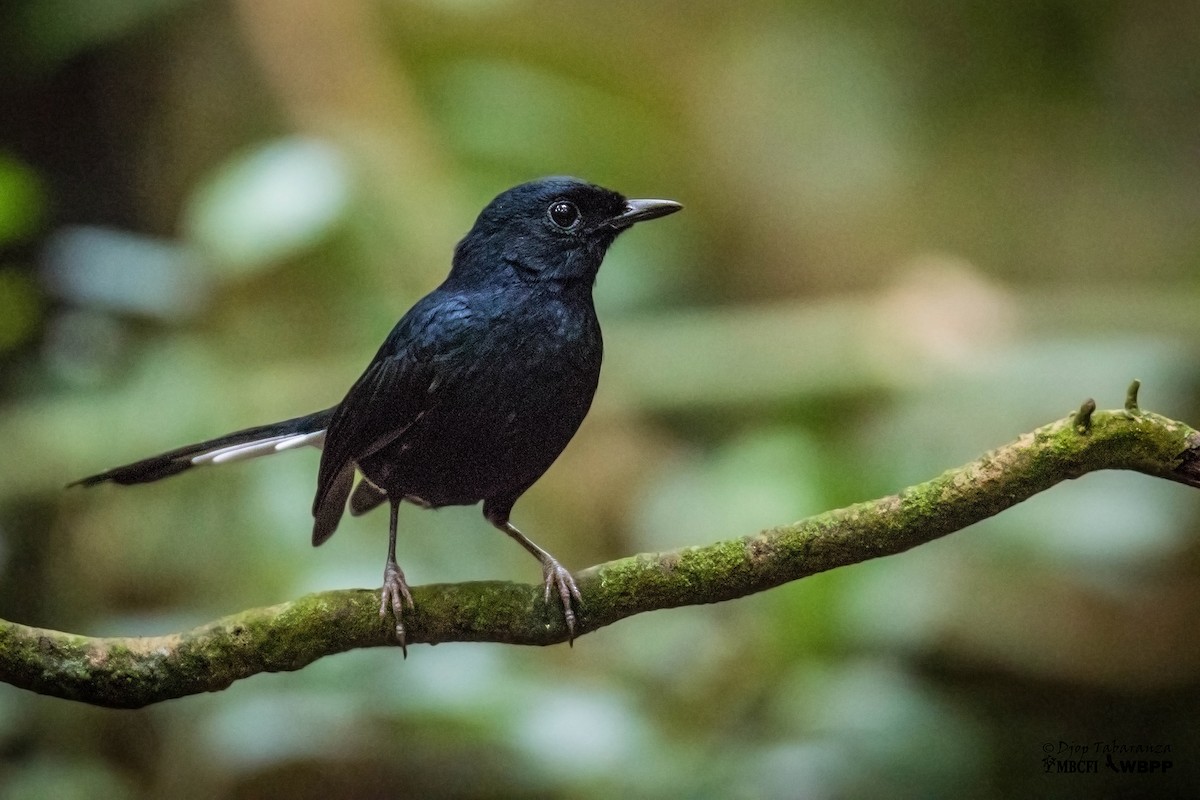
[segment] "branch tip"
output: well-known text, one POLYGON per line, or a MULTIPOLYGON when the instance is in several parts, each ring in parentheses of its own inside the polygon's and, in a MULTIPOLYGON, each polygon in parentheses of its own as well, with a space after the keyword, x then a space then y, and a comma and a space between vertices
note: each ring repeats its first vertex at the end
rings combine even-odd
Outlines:
POLYGON ((1092 422, 1092 415, 1096 409, 1096 404, 1093 398, 1087 398, 1073 417, 1073 425, 1077 433, 1084 435, 1090 433, 1092 422))
POLYGON ((1138 395, 1141 383, 1139 379, 1134 379, 1129 386, 1127 391, 1125 403, 1125 411, 1134 416, 1139 416, 1141 413, 1138 403, 1138 395))

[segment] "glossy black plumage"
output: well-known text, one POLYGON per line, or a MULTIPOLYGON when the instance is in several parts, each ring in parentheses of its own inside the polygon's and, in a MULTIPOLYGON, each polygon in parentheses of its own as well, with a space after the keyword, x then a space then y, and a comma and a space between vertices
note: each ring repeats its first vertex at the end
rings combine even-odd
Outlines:
POLYGON ((381 600, 381 615, 391 610, 403 645, 402 610, 412 599, 395 559, 396 511, 403 499, 428 507, 484 503, 484 516, 537 557, 542 565, 547 601, 552 590, 561 599, 569 632, 574 630, 573 600, 579 597, 572 577, 557 561, 521 534, 508 520, 514 502, 553 464, 585 418, 597 386, 602 356, 601 332, 592 301, 592 286, 605 253, 616 237, 634 223, 672 213, 681 207, 672 201, 634 200, 575 178, 550 178, 516 186, 492 200, 456 248, 451 272, 443 284, 419 301, 396 325, 359 379, 335 408, 180 449, 81 480, 79 484, 144 482, 175 474, 193 465, 252 457, 304 444, 323 445, 313 509, 312 543, 319 545, 334 533, 350 497, 352 513, 363 513, 388 500, 392 506, 389 551, 381 600), (352 493, 356 470, 364 477, 352 493))

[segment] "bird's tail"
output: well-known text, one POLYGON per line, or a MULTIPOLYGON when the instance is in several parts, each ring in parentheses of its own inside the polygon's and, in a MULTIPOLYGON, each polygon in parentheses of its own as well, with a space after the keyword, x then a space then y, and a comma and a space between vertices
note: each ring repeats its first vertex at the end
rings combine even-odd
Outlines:
POLYGON ((69 484, 87 486, 108 482, 125 485, 155 481, 178 474, 195 466, 225 463, 263 456, 304 446, 322 447, 327 427, 336 407, 297 418, 237 431, 211 440, 185 446, 123 466, 115 467, 69 484))

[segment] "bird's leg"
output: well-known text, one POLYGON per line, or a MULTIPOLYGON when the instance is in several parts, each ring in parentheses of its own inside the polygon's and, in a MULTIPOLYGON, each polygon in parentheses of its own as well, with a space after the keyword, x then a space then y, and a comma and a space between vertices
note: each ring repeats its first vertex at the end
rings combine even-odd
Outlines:
POLYGON ((558 562, 553 556, 526 537, 522 532, 509 522, 507 513, 500 513, 494 509, 488 509, 485 503, 485 515, 491 524, 515 540, 542 564, 545 603, 549 604, 552 590, 557 594, 562 604, 569 643, 573 643, 575 631, 576 616, 573 603, 582 603, 582 596, 571 573, 558 562))
POLYGON ((389 606, 395 621, 395 632, 405 658, 407 654, 405 631, 402 620, 403 607, 406 603, 410 609, 414 608, 413 600, 403 572, 397 563, 395 555, 398 517, 400 501, 391 502, 389 540, 388 553, 381 592, 380 618, 386 619, 389 606))

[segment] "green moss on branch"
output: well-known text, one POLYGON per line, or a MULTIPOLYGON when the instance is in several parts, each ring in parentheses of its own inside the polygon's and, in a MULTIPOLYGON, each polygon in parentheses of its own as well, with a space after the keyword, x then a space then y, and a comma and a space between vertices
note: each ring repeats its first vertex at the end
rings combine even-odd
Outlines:
MULTIPOLYGON (((1076 414, 1036 430, 961 467, 887 497, 822 514, 745 537, 658 554, 643 554, 592 567, 575 575, 584 600, 577 631, 580 635, 644 611, 730 600, 837 567, 899 553, 990 517, 1064 480, 1102 469, 1132 470, 1200 487, 1200 434, 1182 423, 1136 408, 1136 389, 1122 411, 1096 411, 1090 401, 1076 414)), ((222 690, 235 681, 258 673, 296 670, 324 656, 353 649, 395 644, 392 626, 378 617, 378 591, 360 589, 318 593, 276 606, 248 610, 180 634, 140 638, 95 638, 34 628, 0 620, 0 680, 31 691, 105 706, 132 708, 196 693, 222 690)), ((561 616, 543 603, 541 587, 496 581, 414 587, 415 610, 404 617, 409 644, 470 640, 545 646, 567 640, 561 616)))

